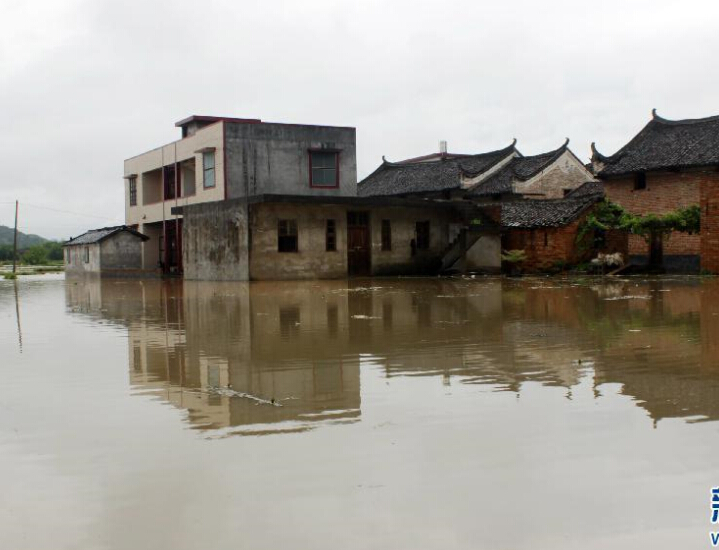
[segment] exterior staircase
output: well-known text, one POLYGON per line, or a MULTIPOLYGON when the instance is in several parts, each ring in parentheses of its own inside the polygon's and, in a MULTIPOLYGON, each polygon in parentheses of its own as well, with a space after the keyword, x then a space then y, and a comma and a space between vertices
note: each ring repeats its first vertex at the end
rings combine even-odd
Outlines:
POLYGON ((472 247, 479 239, 484 232, 477 230, 473 230, 468 226, 463 226, 457 236, 446 248, 442 254, 442 261, 440 269, 440 273, 444 273, 448 271, 463 257, 464 253, 472 247))

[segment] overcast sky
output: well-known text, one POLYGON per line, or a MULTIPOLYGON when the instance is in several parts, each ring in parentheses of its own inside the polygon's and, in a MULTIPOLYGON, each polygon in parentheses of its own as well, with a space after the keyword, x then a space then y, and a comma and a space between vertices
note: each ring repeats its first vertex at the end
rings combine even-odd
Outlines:
POLYGON ((436 151, 440 139, 448 140, 450 152, 480 152, 504 147, 516 136, 521 153, 532 154, 558 147, 567 136, 575 154, 587 161, 592 140, 603 153, 613 153, 649 121, 653 106, 665 118, 691 118, 719 114, 719 74, 717 70, 719 1, 702 1, 505 1, 501 2, 335 1, 268 2, 216 1, 129 2, 55 0, 2 3, 3 31, 0 35, 0 105, 2 110, 0 208, 0 224, 12 226, 15 198, 21 202, 20 230, 52 238, 67 238, 89 228, 123 222, 123 159, 180 137, 173 123, 191 114, 254 117, 276 122, 356 126, 360 180, 378 165, 385 154, 390 161, 436 151), (81 214, 60 213, 40 206, 81 214))

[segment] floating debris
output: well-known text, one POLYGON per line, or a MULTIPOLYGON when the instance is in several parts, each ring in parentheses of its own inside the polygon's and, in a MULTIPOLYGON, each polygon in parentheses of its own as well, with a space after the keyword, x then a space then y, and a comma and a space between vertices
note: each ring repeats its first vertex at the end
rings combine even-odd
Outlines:
POLYGON ((371 319, 381 319, 381 317, 372 316, 362 315, 352 315, 351 318, 354 319, 366 319, 364 320, 371 319))
POLYGON ((236 391, 228 387, 228 388, 209 386, 203 391, 206 393, 227 397, 236 397, 248 399, 254 401, 258 404, 271 405, 271 406, 282 407, 283 405, 279 403, 273 398, 269 400, 247 393, 236 391))
POLYGON ((626 295, 628 296, 624 296, 614 297, 604 298, 605 301, 628 300, 635 299, 640 299, 644 300, 651 299, 651 297, 647 295, 626 295))

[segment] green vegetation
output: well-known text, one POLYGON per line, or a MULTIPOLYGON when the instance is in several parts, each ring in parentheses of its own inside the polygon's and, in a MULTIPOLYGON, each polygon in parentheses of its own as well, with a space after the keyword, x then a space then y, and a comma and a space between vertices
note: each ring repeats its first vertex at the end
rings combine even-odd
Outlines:
POLYGON ((642 236, 649 242, 653 234, 660 234, 667 235, 674 231, 684 232, 692 234, 700 232, 700 207, 696 205, 678 209, 663 215, 649 214, 644 216, 631 214, 618 205, 605 198, 586 219, 579 229, 577 237, 577 242, 583 241, 585 237, 595 230, 605 231, 611 229, 617 229, 642 236))
POLYGON ((525 251, 521 249, 515 249, 513 250, 503 251, 501 255, 501 260, 510 264, 521 264, 527 260, 527 256, 525 251))
MULTIPOLYGON (((53 241, 43 241, 45 242, 24 248, 19 247, 18 256, 19 263, 27 265, 50 265, 61 264, 63 260, 63 251, 61 243, 53 241)), ((0 262, 12 263, 13 245, 4 244, 0 246, 0 262)))
POLYGON ((611 229, 623 231, 641 236, 650 244, 650 265, 661 265, 661 246, 663 239, 675 231, 693 234, 700 232, 700 207, 696 205, 677 209, 671 212, 661 215, 651 213, 643 216, 629 213, 619 205, 604 198, 579 228, 576 241, 579 246, 585 248, 589 245, 589 237, 593 236, 594 240, 591 244, 596 245, 601 239, 604 232, 611 229))

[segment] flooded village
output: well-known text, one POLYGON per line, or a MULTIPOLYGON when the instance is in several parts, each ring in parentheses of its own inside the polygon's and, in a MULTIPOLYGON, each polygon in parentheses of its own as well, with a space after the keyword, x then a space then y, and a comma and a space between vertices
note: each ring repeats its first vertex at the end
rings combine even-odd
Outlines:
POLYGON ((314 548, 699 548, 706 544, 708 495, 715 478, 719 438, 719 243, 719 117, 668 121, 654 112, 646 125, 612 156, 592 145, 590 162, 583 162, 566 140, 553 150, 525 156, 517 139, 488 152, 453 154, 442 141, 437 152, 402 160, 387 160, 358 182, 355 128, 271 123, 255 119, 191 116, 178 122, 179 140, 124 160, 125 224, 91 229, 64 242, 64 274, 27 276, 0 282, 0 342, 3 348, 0 448, 4 537, 12 548, 162 548, 307 546, 314 548), (44 529, 28 530, 29 509, 43 514, 44 529))

